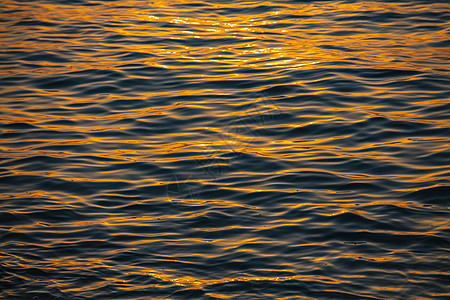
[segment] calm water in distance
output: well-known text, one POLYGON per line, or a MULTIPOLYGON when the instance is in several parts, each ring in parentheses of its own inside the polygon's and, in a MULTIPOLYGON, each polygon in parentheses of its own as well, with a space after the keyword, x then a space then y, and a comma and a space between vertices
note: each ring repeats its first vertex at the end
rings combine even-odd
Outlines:
POLYGON ((264 1, 202 0, 196 1, 86 0, 2 0, 0 10, 0 299, 450 299, 450 224, 449 220, 450 178, 450 4, 446 1, 344 1, 284 0, 264 1))

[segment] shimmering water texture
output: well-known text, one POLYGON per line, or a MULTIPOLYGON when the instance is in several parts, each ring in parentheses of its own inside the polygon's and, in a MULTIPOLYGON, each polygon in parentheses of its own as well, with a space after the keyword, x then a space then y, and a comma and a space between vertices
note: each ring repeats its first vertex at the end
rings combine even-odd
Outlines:
POLYGON ((450 299, 450 242, 449 229, 450 169, 449 132, 450 100, 450 4, 446 1, 236 1, 228 0, 186 1, 4 0, 0 2, 1 83, 0 158, 0 299, 450 299))

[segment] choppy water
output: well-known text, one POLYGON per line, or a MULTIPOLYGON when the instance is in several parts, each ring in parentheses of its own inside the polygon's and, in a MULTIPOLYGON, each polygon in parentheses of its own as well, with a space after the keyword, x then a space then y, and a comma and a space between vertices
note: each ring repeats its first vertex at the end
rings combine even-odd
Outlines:
POLYGON ((449 299, 449 276, 450 80, 450 5, 436 1, 218 1, 183 1, 5 0, 0 3, 1 80, 0 189, 0 298, 8 299, 449 299))

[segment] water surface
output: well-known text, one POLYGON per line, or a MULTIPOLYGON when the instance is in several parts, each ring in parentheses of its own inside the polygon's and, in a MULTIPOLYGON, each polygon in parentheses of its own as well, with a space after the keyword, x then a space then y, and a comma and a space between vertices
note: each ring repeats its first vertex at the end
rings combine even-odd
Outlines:
POLYGON ((5 299, 449 299, 449 262, 450 94, 449 33, 450 5, 436 1, 310 1, 290 0, 268 1, 183 1, 7 0, 0 2, 0 195, 0 298, 5 299))

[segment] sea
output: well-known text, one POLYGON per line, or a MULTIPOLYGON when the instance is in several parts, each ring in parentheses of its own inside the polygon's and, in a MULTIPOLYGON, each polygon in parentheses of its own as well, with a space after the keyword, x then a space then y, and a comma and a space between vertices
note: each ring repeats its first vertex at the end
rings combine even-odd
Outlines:
POLYGON ((212 299, 450 299, 450 2, 427 0, 241 0, 0 0, 0 298, 25 300, 212 299))

